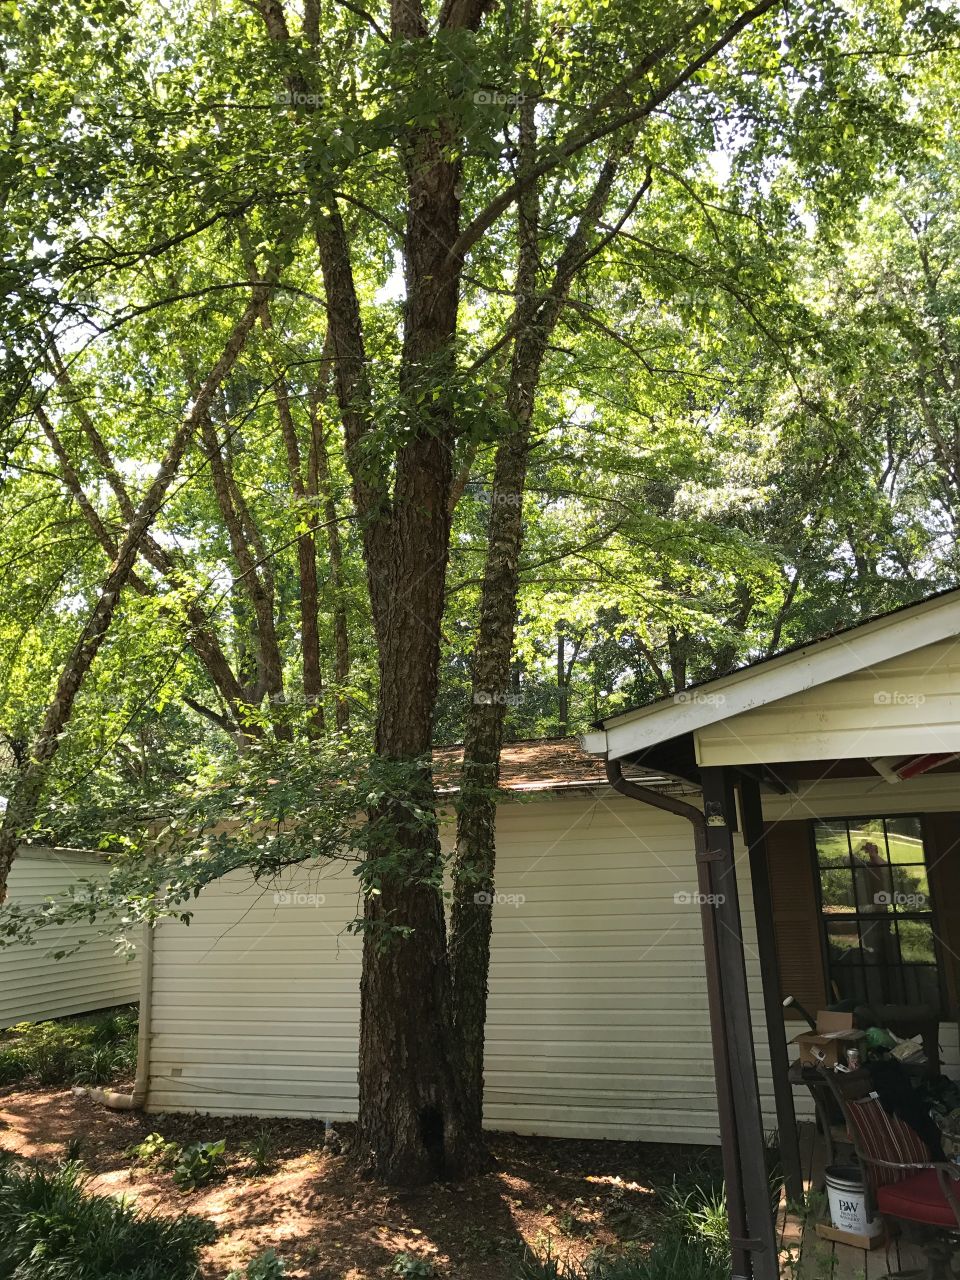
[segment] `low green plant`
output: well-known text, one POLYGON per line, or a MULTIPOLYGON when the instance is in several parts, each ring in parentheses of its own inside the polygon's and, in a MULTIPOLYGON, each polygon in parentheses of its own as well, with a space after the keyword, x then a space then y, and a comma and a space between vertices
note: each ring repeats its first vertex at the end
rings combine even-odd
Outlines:
POLYGON ((676 1228, 679 1235, 700 1243, 710 1261, 719 1265, 729 1261, 729 1234, 725 1188, 720 1184, 696 1185, 686 1191, 675 1182, 664 1198, 669 1222, 676 1228))
POLYGON ((15 1084, 30 1080, 40 1085, 107 1084, 134 1074, 137 1057, 137 1014, 127 1011, 69 1020, 16 1024, 0 1044, 0 1084, 15 1084))
POLYGON ((428 1280, 436 1275, 436 1270, 433 1262, 406 1252, 396 1254, 393 1260, 392 1273, 410 1280, 428 1280))
POLYGON ((159 1165, 166 1167, 173 1167, 182 1151, 179 1142, 165 1139, 161 1134, 155 1132, 147 1135, 141 1142, 130 1147, 126 1154, 140 1163, 159 1165))
POLYGON ((0 1164, 0 1276, 30 1280, 199 1280, 198 1249, 216 1236, 214 1225, 188 1213, 172 1219, 143 1212, 122 1200, 88 1191, 88 1175, 76 1164, 67 1163, 52 1171, 10 1160, 0 1164))
POLYGON ((67 1142, 65 1146, 64 1157, 64 1162, 77 1164, 82 1163, 83 1139, 78 1135, 73 1135, 67 1142))
POLYGON ((244 1152, 252 1164, 254 1174, 259 1175, 265 1174, 271 1170, 276 1160, 276 1143, 268 1130, 264 1129, 245 1143, 243 1147, 244 1152))
POLYGON ((227 1280, 281 1280, 286 1274, 286 1266, 282 1258, 272 1249, 268 1249, 256 1258, 251 1260, 243 1270, 235 1269, 228 1273, 227 1280))
POLYGON ((585 1235, 591 1230, 591 1222, 584 1216, 585 1202, 581 1197, 577 1197, 570 1206, 557 1215, 557 1223, 561 1233, 568 1237, 573 1237, 585 1235))
POLYGON ((200 1142, 189 1145, 181 1150, 173 1167, 173 1181, 182 1192, 194 1190, 211 1182, 221 1170, 227 1141, 222 1139, 215 1142, 200 1142))

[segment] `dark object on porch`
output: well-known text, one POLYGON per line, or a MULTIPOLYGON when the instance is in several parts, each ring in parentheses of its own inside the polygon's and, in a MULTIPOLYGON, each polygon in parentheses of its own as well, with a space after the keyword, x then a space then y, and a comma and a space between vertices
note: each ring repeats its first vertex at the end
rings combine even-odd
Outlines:
POLYGON ((879 1099, 868 1095, 870 1085, 865 1072, 847 1076, 825 1073, 844 1113, 864 1175, 868 1216, 877 1211, 903 1225, 926 1252, 927 1272, 900 1272, 898 1280, 953 1280, 950 1263, 960 1248, 960 1166, 933 1158, 928 1147, 912 1127, 896 1115, 888 1114, 879 1099))
POLYGON ((946 1161, 940 1131, 931 1116, 923 1093, 915 1088, 910 1075, 896 1059, 882 1058, 867 1064, 866 1070, 884 1110, 910 1126, 923 1142, 934 1160, 946 1161))
POLYGON ((854 1011, 857 1026, 865 1029, 873 1026, 886 1028, 900 1039, 909 1039, 920 1035, 926 1060, 926 1074, 931 1077, 939 1076, 941 1064, 939 1044, 939 1013, 935 1007, 922 1005, 909 1006, 888 1004, 858 1005, 854 1011))

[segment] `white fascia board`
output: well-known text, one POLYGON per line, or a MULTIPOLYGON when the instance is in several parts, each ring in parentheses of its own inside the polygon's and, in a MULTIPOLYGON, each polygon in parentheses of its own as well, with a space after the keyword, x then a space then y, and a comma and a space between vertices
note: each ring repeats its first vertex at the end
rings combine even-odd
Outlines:
POLYGON ((960 590, 888 617, 882 618, 753 667, 748 667, 676 696, 671 700, 609 718, 603 731, 584 735, 581 741, 586 751, 616 759, 839 678, 866 669, 897 656, 960 634, 960 590))

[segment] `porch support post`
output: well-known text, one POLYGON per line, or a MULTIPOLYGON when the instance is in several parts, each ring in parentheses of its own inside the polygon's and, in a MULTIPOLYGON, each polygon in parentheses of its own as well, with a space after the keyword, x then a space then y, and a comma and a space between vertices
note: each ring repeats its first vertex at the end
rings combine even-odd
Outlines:
POLYGON ((780 1151, 787 1197, 794 1203, 801 1203, 804 1191, 803 1177, 793 1093, 788 1074, 789 1062, 784 1023, 772 897, 759 786, 755 777, 741 773, 739 786, 743 841, 748 848, 765 1014, 778 1126, 780 1151))
POLYGON ((698 858, 706 868, 716 922, 720 1011, 725 1022, 736 1141, 741 1175, 748 1236, 741 1242, 732 1240, 733 1247, 741 1244, 748 1256, 754 1280, 778 1280, 779 1270, 771 1190, 768 1179, 766 1149, 758 1084, 737 883, 733 839, 737 816, 730 809, 732 794, 730 773, 722 767, 704 767, 701 771, 706 826, 707 848, 698 858))

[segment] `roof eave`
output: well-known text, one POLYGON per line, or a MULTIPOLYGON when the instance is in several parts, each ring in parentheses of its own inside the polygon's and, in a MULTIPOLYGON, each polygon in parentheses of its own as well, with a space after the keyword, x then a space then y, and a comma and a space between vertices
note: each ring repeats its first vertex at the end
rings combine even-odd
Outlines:
POLYGON ((960 591, 953 591, 780 656, 753 667, 749 666, 666 700, 604 719, 601 730, 581 736, 583 751, 615 760, 622 757, 864 669, 891 658, 960 634, 960 591))

